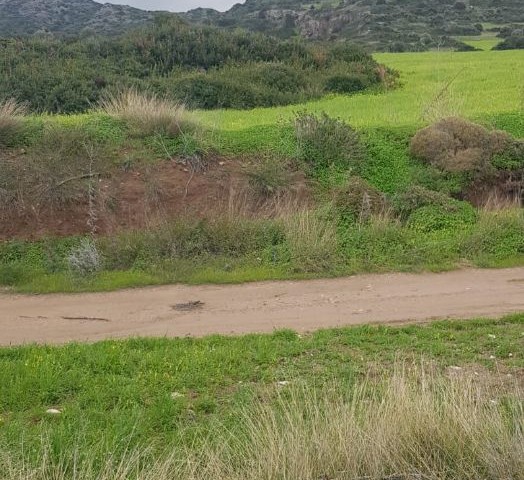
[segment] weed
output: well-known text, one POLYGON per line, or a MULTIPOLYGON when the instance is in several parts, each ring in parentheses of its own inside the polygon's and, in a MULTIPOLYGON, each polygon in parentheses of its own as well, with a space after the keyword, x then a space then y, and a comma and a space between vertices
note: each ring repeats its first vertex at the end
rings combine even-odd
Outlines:
POLYGON ((258 196, 269 197, 283 192, 291 183, 291 173, 286 159, 269 154, 261 156, 252 161, 244 167, 244 172, 248 179, 250 185, 258 196))
POLYGON ((286 245, 288 249, 290 260, 293 271, 305 273, 317 273, 333 271, 336 267, 338 260, 338 241, 335 226, 322 216, 319 212, 305 210, 294 214, 284 219, 286 245))
POLYGON ((17 143, 17 139, 24 126, 22 118, 27 112, 27 106, 18 102, 13 99, 8 99, 4 101, 0 101, 0 146, 12 146, 17 143))
POLYGON ((82 239, 81 243, 70 252, 67 258, 69 269, 74 275, 82 278, 92 275, 102 269, 102 259, 95 242, 90 238, 82 239))

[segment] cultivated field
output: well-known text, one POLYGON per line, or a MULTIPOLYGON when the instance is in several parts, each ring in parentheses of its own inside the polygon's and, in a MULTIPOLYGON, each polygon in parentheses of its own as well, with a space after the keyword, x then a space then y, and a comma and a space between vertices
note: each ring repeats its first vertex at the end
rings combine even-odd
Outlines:
MULTIPOLYGON (((522 59, 522 51, 511 51, 392 53, 374 54, 378 61, 399 71, 402 87, 380 95, 363 94, 349 97, 337 96, 296 106, 252 110, 245 112, 231 111, 203 112, 198 115, 206 124, 215 126, 221 130, 234 131, 276 124, 282 116, 288 117, 301 108, 321 112, 347 120, 356 127, 387 127, 406 126, 415 127, 428 122, 432 117, 425 118, 425 112, 431 113, 432 104, 440 109, 436 114, 459 114, 475 120, 487 120, 500 114, 522 111, 524 66, 522 59)), ((516 130, 516 134, 523 136, 523 130, 516 130)))

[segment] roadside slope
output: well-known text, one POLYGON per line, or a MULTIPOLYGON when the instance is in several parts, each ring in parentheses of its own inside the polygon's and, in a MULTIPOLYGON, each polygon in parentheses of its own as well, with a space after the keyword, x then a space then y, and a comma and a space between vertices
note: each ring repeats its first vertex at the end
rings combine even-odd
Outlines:
POLYGON ((301 331, 338 326, 371 323, 415 322, 441 318, 497 317, 510 313, 524 311, 524 267, 491 271, 471 269, 443 273, 367 275, 345 278, 294 282, 273 282, 226 286, 170 286, 96 294, 33 296, 0 294, 0 345, 13 345, 27 343, 62 343, 70 341, 88 341, 135 336, 202 336, 210 334, 240 334, 254 332, 270 332, 275 329, 290 328, 301 331))

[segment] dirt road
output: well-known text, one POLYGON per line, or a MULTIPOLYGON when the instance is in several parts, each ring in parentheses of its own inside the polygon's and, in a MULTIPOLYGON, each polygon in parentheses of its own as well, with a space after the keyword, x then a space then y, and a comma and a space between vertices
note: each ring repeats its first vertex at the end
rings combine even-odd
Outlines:
POLYGON ((300 331, 355 324, 418 321, 441 318, 497 317, 508 313, 524 311, 524 268, 496 270, 463 270, 437 274, 402 274, 366 275, 337 279, 292 282, 273 282, 226 286, 169 286, 96 294, 29 296, 0 294, 0 345, 31 343, 61 343, 73 340, 85 341, 134 336, 200 336, 213 333, 236 334, 251 332, 268 332, 280 328, 290 328, 300 331))

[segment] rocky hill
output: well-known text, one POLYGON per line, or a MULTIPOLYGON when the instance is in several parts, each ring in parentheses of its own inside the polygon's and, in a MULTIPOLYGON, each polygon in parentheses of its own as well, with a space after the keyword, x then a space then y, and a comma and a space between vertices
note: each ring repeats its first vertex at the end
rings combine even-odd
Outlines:
POLYGON ((424 50, 431 47, 453 44, 452 36, 477 35, 485 28, 492 28, 498 24, 502 25, 524 22, 524 11, 521 0, 321 0, 316 2, 299 0, 248 0, 243 4, 237 4, 230 10, 223 13, 208 9, 195 9, 183 15, 188 21, 231 28, 241 27, 284 37, 300 36, 316 40, 330 40, 338 38, 349 38, 377 49, 397 50, 424 50))
POLYGON ((65 34, 93 33, 112 34, 117 34, 151 21, 155 17, 153 13, 126 6, 98 3, 92 0, 0 0, 0 37, 18 35, 33 34, 39 32, 47 32, 65 34))

